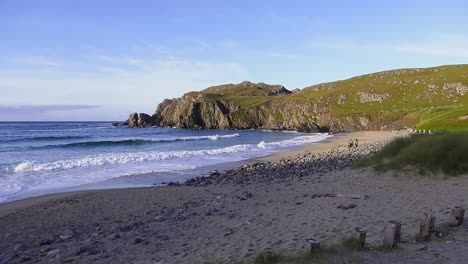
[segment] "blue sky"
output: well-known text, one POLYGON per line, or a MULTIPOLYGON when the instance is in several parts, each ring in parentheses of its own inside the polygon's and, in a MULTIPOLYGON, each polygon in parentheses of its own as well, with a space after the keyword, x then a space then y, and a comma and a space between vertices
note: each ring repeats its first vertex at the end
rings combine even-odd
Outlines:
POLYGON ((165 98, 179 97, 186 92, 224 83, 237 83, 245 80, 283 85, 290 89, 301 88, 318 83, 337 80, 372 72, 397 68, 420 67, 468 63, 468 3, 461 1, 245 1, 196 0, 190 1, 74 1, 68 0, 52 1, 0 0, 0 120, 123 120, 133 111, 153 113, 157 104, 165 98))

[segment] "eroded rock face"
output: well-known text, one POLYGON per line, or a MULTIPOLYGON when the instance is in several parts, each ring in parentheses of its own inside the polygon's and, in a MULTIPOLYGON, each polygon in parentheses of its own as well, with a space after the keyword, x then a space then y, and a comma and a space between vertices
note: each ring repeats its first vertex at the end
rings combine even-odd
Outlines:
POLYGON ((390 95, 388 94, 384 94, 370 93, 360 92, 359 95, 359 102, 362 103, 377 102, 381 103, 389 98, 390 95))
POLYGON ((128 120, 128 127, 132 128, 137 127, 145 127, 154 126, 155 124, 154 118, 151 116, 147 114, 143 113, 131 113, 128 120))
POLYGON ((144 113, 140 113, 138 116, 138 126, 141 127, 146 127, 153 126, 154 124, 152 117, 149 115, 144 113))
MULTIPOLYGON (((177 99, 167 99, 159 104, 153 116, 133 113, 129 119, 129 127, 146 127, 150 126, 165 127, 174 127, 192 129, 258 129, 281 130, 294 130, 304 132, 357 131, 387 127, 392 121, 373 118, 364 114, 359 115, 333 115, 330 105, 337 102, 328 101, 325 97, 317 102, 309 102, 305 100, 288 100, 288 96, 294 96, 292 92, 280 85, 269 85, 262 83, 243 82, 235 85, 231 84, 210 87, 200 92, 190 92, 177 99)), ((388 98, 388 94, 367 94, 363 94, 361 99, 367 102, 382 101, 388 98)), ((348 100, 347 95, 342 95, 339 99, 339 103, 343 104, 348 100)), ((317 86, 321 89, 332 89, 333 85, 317 86)), ((397 127, 399 123, 395 123, 392 127, 397 127)))
POLYGON ((128 123, 128 127, 132 128, 134 127, 138 127, 138 113, 133 113, 129 115, 128 123))
POLYGON ((351 131, 355 131, 366 130, 371 124, 376 127, 380 128, 379 124, 374 125, 370 119, 364 116, 359 116, 338 117, 331 115, 329 107, 325 105, 314 105, 277 101, 249 109, 245 109, 233 102, 220 98, 214 100, 208 95, 200 95, 196 96, 186 95, 180 98, 169 101, 165 101, 159 105, 153 119, 157 120, 155 125, 162 127, 174 127, 196 129, 260 129, 283 130, 293 130, 305 132, 351 131))
POLYGON ((468 87, 463 84, 464 83, 458 82, 456 83, 452 83, 444 84, 442 88, 444 90, 449 90, 454 91, 458 94, 463 96, 464 95, 468 93, 468 87))

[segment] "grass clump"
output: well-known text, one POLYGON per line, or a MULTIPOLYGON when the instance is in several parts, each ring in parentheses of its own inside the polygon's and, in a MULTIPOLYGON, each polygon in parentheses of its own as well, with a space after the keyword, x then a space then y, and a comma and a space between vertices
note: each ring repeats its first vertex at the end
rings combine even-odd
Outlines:
POLYGON ((356 167, 372 167, 379 171, 383 172, 391 170, 399 171, 409 169, 415 169, 421 174, 433 173, 433 175, 441 173, 447 176, 454 176, 468 173, 468 132, 448 132, 432 134, 416 134, 406 138, 400 138, 393 141, 387 145, 379 152, 368 158, 364 159, 357 163, 356 167))
POLYGON ((344 259, 351 261, 353 263, 359 263, 360 258, 354 253, 357 251, 363 249, 360 244, 358 239, 354 237, 348 237, 336 244, 326 245, 322 245, 311 253, 307 252, 300 254, 282 254, 267 250, 256 256, 252 264, 327 264, 342 263, 344 259))

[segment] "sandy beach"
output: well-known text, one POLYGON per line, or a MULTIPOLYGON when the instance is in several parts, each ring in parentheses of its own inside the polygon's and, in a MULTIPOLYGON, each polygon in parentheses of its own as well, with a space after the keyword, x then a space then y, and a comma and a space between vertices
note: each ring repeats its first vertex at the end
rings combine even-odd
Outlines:
POLYGON ((352 234, 355 227, 367 229, 369 246, 378 248, 382 243, 384 224, 391 219, 402 222, 402 243, 400 249, 388 252, 374 251, 359 252, 352 258, 338 263, 467 263, 468 224, 452 229, 450 234, 427 244, 414 244, 414 237, 418 230, 420 219, 425 212, 436 216, 438 222, 448 221, 451 207, 456 206, 468 207, 468 176, 445 179, 437 179, 416 175, 379 174, 370 169, 353 170, 348 165, 328 170, 315 169, 303 170, 307 165, 316 164, 306 162, 296 165, 296 160, 305 160, 304 157, 336 150, 346 152, 349 138, 358 138, 362 148, 398 136, 397 132, 361 132, 338 134, 322 143, 309 145, 301 149, 277 154, 256 160, 268 163, 270 167, 287 166, 279 172, 292 172, 278 180, 279 174, 266 181, 249 181, 203 184, 196 186, 179 185, 163 187, 116 189, 55 194, 22 200, 0 205, 0 263, 230 263, 242 261, 248 263, 257 255, 267 249, 287 254, 304 252, 304 239, 313 238, 324 244, 333 244, 352 234), (284 159, 293 159, 285 163, 284 159))

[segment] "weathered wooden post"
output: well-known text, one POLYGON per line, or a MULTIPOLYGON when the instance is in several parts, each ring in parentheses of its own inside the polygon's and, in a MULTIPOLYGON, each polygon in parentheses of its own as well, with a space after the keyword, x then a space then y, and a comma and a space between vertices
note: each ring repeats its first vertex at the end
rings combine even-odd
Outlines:
POLYGON ((385 227, 384 238, 383 243, 383 247, 391 249, 392 248, 398 243, 400 242, 401 234, 401 225, 399 222, 395 221, 388 221, 385 227))
POLYGON ((314 239, 306 239, 306 252, 310 254, 314 253, 319 247, 320 249, 320 243, 314 239))
POLYGON ((366 231, 363 229, 359 228, 355 228, 356 233, 357 232, 359 243, 360 248, 364 248, 365 247, 366 235, 366 231))
POLYGON ((462 207, 458 206, 456 206, 452 208, 451 213, 451 217, 450 224, 453 226, 457 227, 463 224, 464 220, 464 215, 465 211, 462 207))
POLYGON ((424 219, 420 225, 419 234, 419 238, 426 241, 431 239, 432 234, 434 231, 435 226, 435 222, 436 218, 433 216, 426 213, 424 214, 425 218, 424 219))

